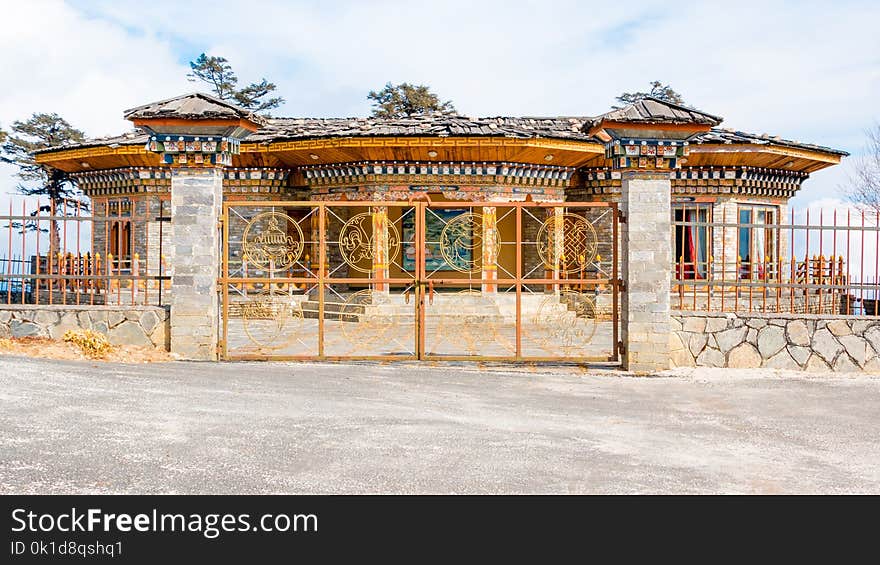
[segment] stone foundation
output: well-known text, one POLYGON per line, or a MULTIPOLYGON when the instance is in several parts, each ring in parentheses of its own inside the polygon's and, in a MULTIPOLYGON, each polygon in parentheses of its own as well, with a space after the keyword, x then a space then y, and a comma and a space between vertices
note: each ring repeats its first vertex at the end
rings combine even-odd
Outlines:
POLYGON ((674 311, 672 315, 672 331, 670 337, 671 365, 675 367, 695 366, 708 367, 791 369, 795 370, 852 372, 857 371, 880 372, 880 317, 848 316, 825 316, 802 314, 718 313, 674 311))
POLYGON ((73 329, 90 329, 107 335, 110 342, 117 345, 152 346, 166 350, 170 348, 169 313, 167 307, 146 306, 108 307, 88 305, 84 306, 5 305, 0 308, 0 337, 42 337, 60 340, 66 331, 73 329))

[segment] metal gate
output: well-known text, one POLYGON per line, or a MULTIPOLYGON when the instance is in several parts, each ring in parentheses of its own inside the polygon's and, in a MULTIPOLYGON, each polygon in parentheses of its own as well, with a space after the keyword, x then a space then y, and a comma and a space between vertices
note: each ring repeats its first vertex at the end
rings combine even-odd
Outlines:
POLYGON ((223 359, 512 360, 618 361, 618 299, 622 284, 618 277, 618 211, 615 203, 444 202, 312 202, 231 202, 224 203, 222 221, 223 235, 221 349, 223 359))

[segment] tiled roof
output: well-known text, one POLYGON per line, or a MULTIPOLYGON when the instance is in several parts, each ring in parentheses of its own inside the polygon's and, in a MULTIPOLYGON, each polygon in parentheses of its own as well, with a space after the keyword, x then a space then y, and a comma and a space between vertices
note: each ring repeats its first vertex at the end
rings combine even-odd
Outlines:
POLYGON ((723 118, 716 116, 691 108, 651 97, 646 97, 622 108, 616 109, 592 119, 589 125, 596 126, 604 120, 619 122, 655 124, 695 124, 716 126, 722 122, 723 118))
POLYGON ((204 93, 196 92, 148 104, 124 111, 124 117, 129 120, 171 117, 185 119, 247 119, 259 124, 263 124, 265 120, 248 110, 204 93))
MULTIPOLYGON (((245 139, 246 142, 268 143, 285 140, 360 137, 448 137, 465 136, 476 137, 543 138, 601 142, 585 133, 596 118, 586 117, 501 117, 473 118, 455 115, 436 114, 403 118, 267 118, 262 128, 245 139)), ((714 128, 710 131, 697 135, 690 143, 708 143, 774 145, 845 155, 847 152, 823 146, 788 140, 774 136, 751 134, 724 128, 714 128)), ((144 145, 150 137, 140 129, 119 136, 94 139, 79 143, 42 150, 38 153, 67 149, 113 145, 144 145)))
POLYGON ((248 138, 249 142, 261 142, 288 139, 377 136, 437 136, 442 137, 465 136, 479 136, 525 138, 541 137, 584 140, 591 139, 584 134, 585 117, 528 118, 503 117, 473 118, 455 115, 434 114, 401 118, 284 118, 270 119, 267 125, 248 138))
POLYGON ((784 139, 778 136, 771 136, 767 134, 753 134, 726 128, 713 128, 713 129, 696 137, 691 143, 745 144, 760 145, 774 145, 830 153, 843 156, 849 156, 848 152, 830 147, 784 139))

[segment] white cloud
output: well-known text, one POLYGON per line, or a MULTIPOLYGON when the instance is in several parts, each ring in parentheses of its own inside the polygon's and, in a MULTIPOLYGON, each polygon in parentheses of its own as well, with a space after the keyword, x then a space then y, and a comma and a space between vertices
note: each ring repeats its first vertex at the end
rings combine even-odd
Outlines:
MULTIPOLYGON (((880 5, 875 2, 796 3, 776 2, 638 2, 620 9, 605 2, 553 1, 387 1, 338 3, 263 1, 250 4, 223 0, 203 4, 184 2, 97 1, 64 3, 57 0, 2 3, 7 25, 0 37, 0 76, 7 87, 0 90, 0 125, 39 111, 57 111, 91 135, 117 133, 129 127, 121 118, 122 109, 197 88, 186 80, 186 61, 203 50, 228 57, 244 82, 266 77, 276 82, 287 103, 279 112, 285 115, 364 115, 370 110, 365 94, 389 81, 424 82, 469 115, 590 115, 607 110, 618 92, 643 88, 654 78, 670 83, 695 105, 725 117, 727 126, 860 151, 864 127, 880 119, 875 101, 880 98, 880 36, 873 27, 880 17, 880 5)), ((840 171, 822 171, 807 182, 801 200, 837 195, 843 177, 840 171)))
POLYGON ((4 2, 2 9, 7 24, 0 36, 0 74, 5 84, 0 91, 0 123, 7 125, 15 119, 24 119, 34 112, 57 112, 92 136, 118 133, 131 126, 121 118, 124 109, 169 93, 193 88, 185 79, 185 69, 178 62, 168 43, 151 35, 134 35, 117 25, 104 20, 87 18, 81 12, 58 0, 37 0, 29 2, 4 2))

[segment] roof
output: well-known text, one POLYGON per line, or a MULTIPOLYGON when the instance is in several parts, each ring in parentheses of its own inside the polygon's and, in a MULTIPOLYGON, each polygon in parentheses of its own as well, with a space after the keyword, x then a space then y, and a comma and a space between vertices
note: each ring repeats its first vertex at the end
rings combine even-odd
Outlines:
POLYGON ((233 120, 246 119, 258 124, 265 124, 265 119, 246 109, 210 95, 198 92, 191 93, 151 103, 124 111, 124 117, 129 120, 167 118, 189 119, 193 120, 204 119, 226 119, 233 120))
POLYGON ((267 125, 248 137, 248 142, 276 140, 339 137, 387 136, 403 137, 410 136, 436 136, 443 137, 466 136, 479 136, 525 138, 541 137, 582 140, 591 140, 584 132, 585 117, 496 117, 474 118, 456 115, 432 114, 398 118, 357 117, 353 118, 284 118, 270 119, 267 125))
MULTIPOLYGON (((330 138, 370 137, 476 137, 543 138, 603 143, 587 133, 596 118, 590 117, 496 117, 474 118, 456 115, 433 114, 403 118, 354 117, 350 118, 262 118, 264 126, 246 139, 246 143, 254 142, 267 144, 278 141, 330 138)), ((697 134, 690 143, 776 145, 846 156, 847 152, 824 146, 789 140, 764 134, 752 134, 725 128, 713 128, 707 132, 697 134)), ((139 129, 122 135, 93 139, 82 142, 35 151, 41 153, 67 149, 114 145, 144 145, 149 139, 149 134, 139 129)), ((164 101, 134 109, 129 112, 162 105, 170 101, 164 101)), ((652 104, 645 108, 651 110, 652 104)))
POLYGON ((753 134, 727 128, 713 128, 709 131, 698 135, 690 143, 739 144, 766 145, 776 145, 800 149, 823 152, 843 156, 849 156, 849 152, 825 146, 784 139, 778 136, 772 136, 765 133, 759 134, 753 134))
POLYGON ((624 107, 611 111, 592 119, 590 125, 595 126, 605 121, 612 122, 617 122, 651 124, 695 124, 716 126, 722 122, 723 118, 706 113, 696 109, 652 97, 646 97, 624 107))

